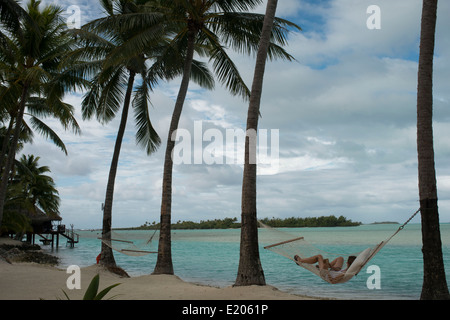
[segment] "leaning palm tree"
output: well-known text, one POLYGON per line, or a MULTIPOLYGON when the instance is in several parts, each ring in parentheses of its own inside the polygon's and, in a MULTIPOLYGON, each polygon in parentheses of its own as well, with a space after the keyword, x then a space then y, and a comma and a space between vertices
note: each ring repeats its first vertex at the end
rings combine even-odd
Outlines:
POLYGON ((420 205, 421 215, 423 244, 424 276, 421 299, 450 299, 445 273, 439 224, 438 201, 434 157, 432 116, 433 112, 433 66, 437 9, 437 0, 423 0, 420 47, 418 79, 417 114, 417 135, 419 186, 420 205))
MULTIPOLYGON (((172 43, 183 43, 186 48, 183 73, 180 86, 170 124, 165 155, 162 192, 160 226, 160 235, 157 262, 153 274, 173 274, 173 269, 171 249, 171 215, 172 193, 172 178, 173 164, 172 153, 175 143, 173 136, 177 129, 188 90, 194 55, 196 51, 204 56, 209 57, 217 77, 234 95, 239 95, 248 100, 250 92, 226 50, 227 46, 239 52, 248 54, 257 51, 264 15, 255 14, 246 12, 260 4, 263 0, 203 0, 199 1, 171 0, 161 0, 157 1, 148 1, 147 6, 158 12, 164 13, 168 28, 172 33, 172 43)), ((286 39, 287 27, 299 28, 295 25, 283 19, 276 19, 274 31, 271 35, 271 41, 268 51, 269 58, 284 58, 290 60, 293 58, 279 45, 285 45, 286 39)))
MULTIPOLYGON (((73 113, 73 109, 61 101, 67 91, 78 87, 81 83, 60 69, 61 58, 72 49, 73 39, 66 34, 67 26, 61 15, 62 10, 55 6, 47 6, 40 10, 40 1, 30 0, 26 9, 27 17, 20 20, 20 32, 16 23, 2 23, 0 31, 0 39, 2 46, 0 57, 0 74, 3 86, 7 82, 6 89, 1 92, 1 98, 8 113, 13 117, 14 128, 11 132, 11 141, 2 176, 0 188, 0 225, 2 220, 6 189, 16 152, 17 145, 22 128, 25 111, 27 104, 32 102, 30 98, 34 96, 45 99, 45 105, 56 112, 73 113), (61 112, 61 107, 66 110, 61 112)), ((65 124, 78 132, 80 127, 72 121, 73 117, 67 117, 65 124)))
MULTIPOLYGON (((136 79, 139 74, 145 79, 147 68, 145 63, 146 59, 143 51, 133 56, 115 59, 114 63, 106 63, 113 53, 119 51, 124 42, 129 38, 133 36, 132 32, 121 32, 111 26, 108 33, 104 33, 95 28, 95 23, 101 25, 109 22, 104 17, 92 23, 83 26, 81 30, 74 30, 73 32, 83 46, 72 53, 71 58, 76 57, 76 59, 86 58, 86 61, 75 66, 75 70, 87 76, 93 75, 90 90, 85 94, 82 104, 83 119, 89 119, 95 116, 101 123, 107 123, 114 118, 122 106, 122 112, 109 172, 103 209, 102 238, 106 241, 102 241, 100 263, 105 266, 116 268, 116 264, 112 249, 106 245, 111 236, 112 220, 112 210, 115 182, 121 149, 136 79)), ((146 139, 139 142, 146 144, 147 152, 149 155, 156 150, 160 143, 160 139, 152 125, 148 113, 147 96, 148 88, 144 80, 135 96, 133 105, 136 109, 136 117, 139 127, 138 132, 143 132, 146 139)), ((106 0, 100 2, 110 18, 121 14, 126 14, 135 8, 133 1, 117 1, 115 8, 112 0, 106 0)))
MULTIPOLYGON (((100 1, 109 16, 90 22, 80 30, 72 31, 83 45, 80 49, 73 52, 70 57, 83 58, 88 58, 89 60, 74 66, 74 71, 84 76, 92 75, 91 88, 86 94, 82 102, 83 118, 90 118, 95 115, 99 121, 104 123, 113 119, 123 104, 121 117, 108 178, 103 213, 102 246, 100 263, 106 266, 116 266, 112 249, 104 243, 110 243, 112 220, 112 211, 115 182, 121 148, 131 102, 135 111, 135 118, 137 127, 136 138, 137 143, 146 149, 148 155, 152 154, 160 144, 160 139, 151 123, 149 113, 149 93, 160 79, 170 80, 181 73, 180 51, 165 41, 164 32, 161 28, 161 24, 157 23, 162 16, 156 13, 153 22, 146 25, 150 31, 143 35, 141 28, 131 27, 127 24, 122 23, 123 19, 134 15, 141 16, 139 1, 133 0, 105 0, 100 1), (149 33, 151 41, 138 50, 125 50, 136 41, 142 42, 142 37, 147 36, 147 41, 149 33), (140 84, 134 87, 139 78, 140 84)), ((200 84, 210 88, 213 84, 213 78, 202 63, 196 62, 195 80, 200 84)))
POLYGON ((278 0, 268 0, 267 8, 258 51, 248 111, 247 122, 247 132, 251 132, 252 136, 247 135, 245 142, 245 157, 243 177, 242 196, 242 205, 240 252, 240 257, 237 277, 235 283, 236 286, 249 285, 265 285, 265 279, 259 256, 258 230, 257 213, 256 188, 257 170, 256 155, 257 151, 256 142, 256 133, 258 128, 258 124, 265 69, 269 46, 278 0))

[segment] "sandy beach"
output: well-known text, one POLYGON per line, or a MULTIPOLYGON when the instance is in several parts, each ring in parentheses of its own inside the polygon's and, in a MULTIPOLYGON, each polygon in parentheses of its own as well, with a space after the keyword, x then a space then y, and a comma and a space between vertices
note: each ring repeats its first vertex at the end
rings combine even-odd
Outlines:
MULTIPOLYGON (((112 289, 105 299, 112 297, 117 300, 308 300, 313 298, 285 293, 269 285, 265 286, 231 287, 219 288, 189 283, 184 281, 175 275, 149 275, 127 278, 121 277, 106 270, 98 265, 94 265, 80 269, 81 289, 68 290, 67 281, 72 274, 67 272, 67 270, 52 266, 33 263, 10 263, 0 258, 0 300, 37 300, 42 299, 49 300, 66 299, 63 289, 71 300, 78 300, 82 298, 91 280, 96 274, 100 274, 100 290, 116 283, 120 283, 120 285, 112 289)), ((3 242, 8 241, 3 238, 3 242)))

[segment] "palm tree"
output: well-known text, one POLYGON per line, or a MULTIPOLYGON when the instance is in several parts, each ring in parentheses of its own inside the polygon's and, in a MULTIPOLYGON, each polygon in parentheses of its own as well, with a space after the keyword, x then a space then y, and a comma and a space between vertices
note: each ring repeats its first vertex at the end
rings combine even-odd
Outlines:
MULTIPOLYGON (((145 80, 146 74, 145 56, 143 52, 131 57, 120 60, 105 66, 112 53, 120 48, 127 39, 133 36, 130 32, 122 33, 115 28, 111 28, 108 34, 104 33, 95 29, 94 24, 88 24, 74 32, 84 46, 77 53, 93 61, 80 65, 83 71, 88 68, 89 72, 96 73, 91 81, 91 89, 85 94, 82 104, 83 119, 88 119, 95 115, 100 122, 105 123, 113 119, 120 109, 120 105, 123 104, 121 116, 109 172, 103 209, 102 237, 106 240, 111 237, 113 200, 115 183, 121 147, 126 127, 136 76, 141 75, 145 80), (121 90, 125 87, 126 91, 121 90)), ((148 88, 144 82, 135 96, 134 105, 136 109, 137 122, 140 127, 138 131, 145 132, 148 155, 156 150, 160 143, 160 139, 152 125, 148 114, 147 95, 148 88)), ((118 1, 115 9, 111 0, 106 0, 100 2, 111 18, 119 14, 125 14, 131 10, 135 9, 134 3, 130 1, 118 1)), ((111 248, 102 241, 100 263, 105 266, 116 267, 115 259, 111 248)), ((106 19, 100 19, 103 23, 106 19)))
POLYGON ((40 157, 35 157, 34 155, 22 156, 19 161, 19 164, 16 169, 12 184, 16 184, 20 185, 21 191, 20 197, 24 200, 22 203, 28 202, 32 209, 37 208, 41 209, 45 213, 50 216, 54 216, 59 214, 60 199, 53 178, 45 174, 51 172, 49 166, 39 166, 40 157))
MULTIPOLYGON (((138 50, 132 45, 135 50, 125 50, 135 41, 142 41, 142 29, 122 24, 123 18, 135 15, 140 15, 139 1, 133 0, 102 0, 102 4, 109 16, 90 22, 74 33, 84 45, 81 49, 74 52, 71 57, 86 58, 90 60, 75 67, 82 75, 94 74, 91 84, 91 89, 86 93, 82 105, 84 119, 90 118, 95 115, 102 122, 109 122, 120 109, 120 104, 123 104, 120 123, 109 173, 103 210, 103 238, 109 241, 112 222, 112 210, 115 180, 118 166, 120 151, 134 89, 134 98, 132 104, 135 110, 135 118, 137 127, 136 140, 138 144, 146 149, 148 155, 152 154, 160 144, 160 139, 151 123, 149 113, 149 93, 161 78, 169 80, 180 74, 180 53, 173 46, 169 46, 163 37, 164 32, 161 28, 161 24, 156 23, 161 15, 155 15, 155 22, 147 26, 151 31, 151 41, 138 50), (139 76, 141 84, 134 88, 139 76), (148 67, 148 61, 153 63, 148 67), (126 86, 126 91, 121 90, 126 86)), ((203 64, 195 61, 196 70, 194 79, 208 88, 213 86, 213 79, 203 64)), ((101 264, 108 266, 115 266, 115 259, 111 248, 102 242, 101 264)))
POLYGON ((278 0, 268 0, 268 2, 256 62, 247 119, 247 132, 254 132, 254 137, 247 136, 245 142, 245 157, 242 192, 242 211, 241 224, 240 257, 238 271, 235 285, 265 285, 265 279, 263 270, 260 262, 258 236, 256 189, 257 168, 256 159, 256 135, 260 111, 260 107, 265 69, 268 52, 274 19, 276 12, 278 0))
MULTIPOLYGON (((72 49, 73 39, 66 34, 67 26, 61 15, 62 10, 55 6, 48 6, 39 10, 40 1, 30 0, 26 12, 26 18, 20 19, 20 31, 16 23, 3 23, 0 32, 0 39, 2 46, 0 57, 0 75, 2 83, 1 98, 4 103, 3 113, 8 112, 13 119, 14 129, 11 129, 12 138, 6 137, 5 141, 11 141, 1 180, 0 193, 0 224, 2 219, 7 185, 15 156, 17 145, 23 125, 23 121, 26 107, 32 105, 35 111, 40 108, 44 108, 65 117, 60 118, 66 128, 71 127, 76 133, 80 129, 74 120, 72 107, 62 102, 65 92, 70 89, 78 88, 83 83, 66 73, 60 66, 61 58, 72 49)), ((36 121, 32 120, 37 130, 45 130, 44 126, 36 121)))
MULTIPOLYGON (((168 27, 173 33, 172 42, 182 42, 186 47, 186 51, 183 74, 170 125, 165 155, 162 191, 160 233, 157 262, 153 274, 173 274, 173 268, 171 250, 171 215, 172 193, 172 174, 173 166, 172 153, 175 143, 173 136, 177 129, 188 90, 193 58, 196 51, 201 54, 210 58, 216 75, 221 82, 235 95, 240 95, 248 100, 250 93, 235 65, 226 52, 226 46, 242 53, 249 53, 257 51, 264 16, 245 12, 256 7, 263 0, 203 0, 199 1, 171 0, 162 0, 158 1, 149 1, 146 5, 165 14, 168 27)), ((275 28, 272 34, 268 54, 272 58, 279 57, 291 60, 291 56, 284 51, 278 44, 285 45, 286 27, 299 28, 286 20, 276 19, 275 28)))
POLYGON ((437 0, 424 0, 422 10, 421 33, 418 79, 417 113, 417 139, 418 157, 419 189, 422 227, 424 270, 424 278, 421 299, 450 299, 445 273, 439 224, 438 203, 434 157, 433 136, 433 64, 435 41, 435 35, 437 11, 437 0))
POLYGON ((8 186, 7 195, 5 203, 5 223, 3 226, 9 231, 14 231, 18 234, 22 235, 25 231, 33 231, 28 216, 24 212, 35 214, 42 211, 47 215, 53 217, 59 215, 59 211, 60 199, 54 181, 50 176, 46 175, 51 170, 46 166, 39 166, 38 162, 41 158, 30 155, 26 156, 24 154, 16 164, 13 176, 8 186))

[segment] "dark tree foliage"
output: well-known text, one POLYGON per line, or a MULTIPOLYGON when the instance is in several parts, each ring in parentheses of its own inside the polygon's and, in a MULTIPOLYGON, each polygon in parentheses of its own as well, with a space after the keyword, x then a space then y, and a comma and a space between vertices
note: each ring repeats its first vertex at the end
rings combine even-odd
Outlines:
MULTIPOLYGON (((284 219, 276 218, 266 218, 259 220, 265 225, 278 228, 281 227, 289 227, 293 228, 304 227, 337 227, 358 226, 362 224, 359 222, 353 222, 343 216, 338 217, 331 215, 332 216, 310 217, 304 218, 292 217, 284 219)), ((199 222, 187 221, 178 221, 172 225, 171 229, 223 229, 240 228, 241 224, 237 222, 237 218, 223 218, 225 219, 203 220, 199 222)), ((152 224, 146 223, 145 224, 133 229, 140 229, 144 230, 149 229, 158 229, 160 225, 153 222, 152 224)))

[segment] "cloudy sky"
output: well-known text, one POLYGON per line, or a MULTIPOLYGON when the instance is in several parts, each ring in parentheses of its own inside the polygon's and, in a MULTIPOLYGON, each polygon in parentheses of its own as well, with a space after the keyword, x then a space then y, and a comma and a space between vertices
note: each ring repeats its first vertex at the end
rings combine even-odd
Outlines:
MULTIPOLYGON (((269 63, 266 71, 261 111, 260 129, 267 134, 267 139, 260 139, 260 152, 273 161, 278 152, 278 163, 261 166, 258 177, 258 217, 306 217, 326 215, 342 215, 354 221, 369 223, 376 221, 405 221, 418 207, 416 132, 416 95, 421 6, 422 0, 280 0, 277 15, 295 22, 304 30, 290 35, 288 51, 296 58, 295 62, 278 61, 269 63), (377 5, 381 10, 381 29, 369 29, 367 7, 377 5)), ((104 201, 108 173, 119 119, 104 126, 94 121, 82 121, 80 114, 81 92, 66 97, 76 108, 82 135, 76 136, 53 125, 65 142, 69 152, 67 157, 48 141, 38 137, 23 152, 41 157, 40 164, 50 166, 61 197, 61 215, 65 224, 74 224, 76 228, 99 228, 102 222, 101 205, 104 201)), ((242 175, 242 165, 228 162, 216 147, 214 164, 182 163, 174 166, 172 219, 196 221, 240 216, 242 175)), ((113 209, 113 227, 137 226, 147 222, 159 221, 164 150, 165 143, 150 157, 135 144, 133 117, 131 113, 122 150, 117 177, 113 209)), ((203 146, 192 143, 191 153, 203 152, 208 156, 212 143, 207 138, 207 133, 222 132, 224 148, 234 142, 226 138, 226 132, 238 132, 245 129, 248 105, 218 85, 214 91, 204 91, 192 84, 179 127, 191 135, 192 141, 203 141, 203 146)), ((450 21, 443 16, 450 11, 450 1, 440 1, 437 30, 434 95, 435 123, 435 147, 441 222, 450 222, 450 62, 450 40, 444 33, 450 29, 450 21)), ((152 121, 163 141, 167 139, 168 127, 179 83, 179 80, 163 83, 152 93, 152 121)), ((83 24, 103 14, 95 1, 74 0, 70 1, 43 1, 63 6, 78 5, 83 24)), ((231 54, 250 87, 253 74, 254 58, 231 54)), ((238 153, 243 150, 243 144, 234 143, 238 153)), ((265 12, 264 5, 257 11, 265 12)))

